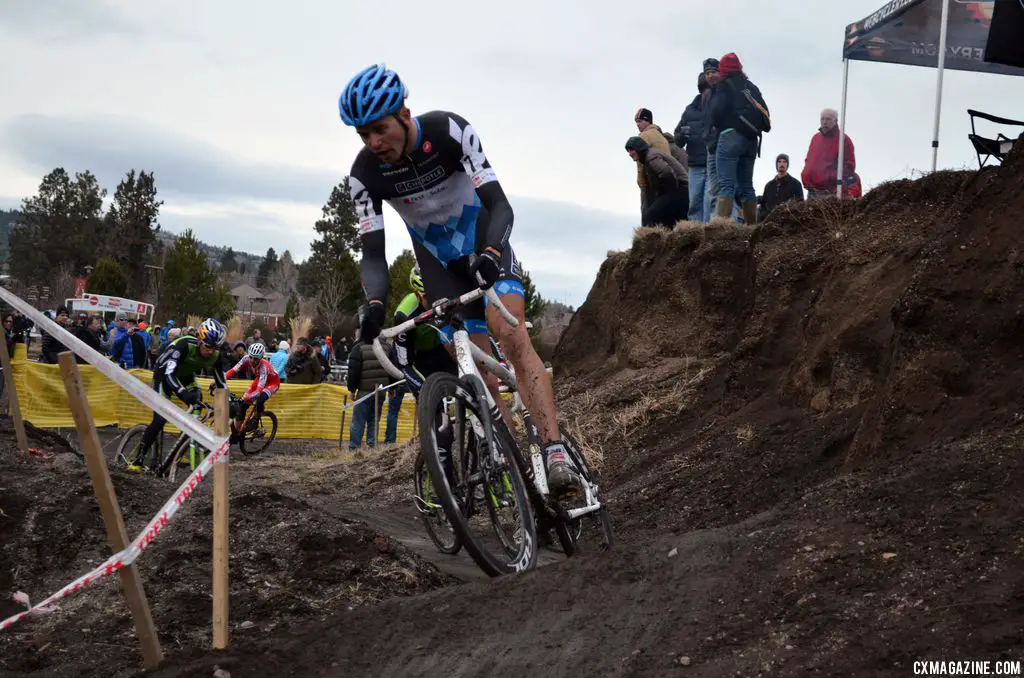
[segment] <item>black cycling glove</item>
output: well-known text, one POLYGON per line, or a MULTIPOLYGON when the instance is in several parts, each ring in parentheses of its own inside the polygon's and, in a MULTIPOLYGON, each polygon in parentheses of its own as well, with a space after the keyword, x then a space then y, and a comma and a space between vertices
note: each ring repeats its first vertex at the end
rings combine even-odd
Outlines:
POLYGON ((470 273, 479 284, 482 289, 489 289, 499 278, 502 272, 501 265, 501 253, 491 247, 487 247, 477 255, 470 269, 470 273), (482 278, 482 284, 476 277, 482 278))

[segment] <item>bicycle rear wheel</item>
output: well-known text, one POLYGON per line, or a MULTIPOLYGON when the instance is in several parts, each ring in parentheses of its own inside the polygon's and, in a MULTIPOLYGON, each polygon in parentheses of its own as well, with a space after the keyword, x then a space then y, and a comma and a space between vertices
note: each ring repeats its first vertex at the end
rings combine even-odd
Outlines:
POLYGON ((275 413, 266 410, 258 416, 255 430, 242 432, 242 438, 238 441, 239 448, 245 455, 255 455, 267 449, 275 438, 278 426, 278 421, 275 413), (269 423, 269 431, 267 427, 269 423))
POLYGON ((481 443, 489 421, 482 396, 483 382, 477 387, 450 374, 441 372, 430 375, 423 385, 417 405, 420 428, 421 453, 435 484, 435 491, 449 521, 466 550, 485 573, 493 577, 532 569, 537 559, 536 528, 523 477, 515 458, 517 448, 507 449, 507 442, 496 435, 492 435, 493 452, 481 443), (449 449, 445 450, 438 442, 439 433, 449 449))
POLYGON ((462 548, 461 541, 448 520, 443 508, 439 502, 433 478, 430 474, 421 451, 417 456, 414 466, 414 475, 415 491, 414 500, 428 535, 439 551, 449 555, 456 555, 462 548))
POLYGON ((154 442, 143 459, 139 459, 139 450, 147 425, 137 425, 126 432, 123 436, 115 454, 114 461, 116 467, 126 469, 130 466, 141 466, 149 471, 159 460, 153 459, 158 453, 158 443, 154 442))

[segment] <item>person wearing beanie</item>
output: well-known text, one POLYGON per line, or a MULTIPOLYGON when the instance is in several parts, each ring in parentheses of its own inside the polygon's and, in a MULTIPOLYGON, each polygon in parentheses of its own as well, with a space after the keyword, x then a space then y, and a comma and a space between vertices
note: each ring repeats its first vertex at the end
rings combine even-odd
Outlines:
POLYGON ((679 221, 686 219, 688 207, 687 171, 671 154, 653 147, 640 137, 631 137, 626 141, 625 148, 632 159, 643 166, 647 181, 643 202, 648 207, 642 212, 641 226, 659 225, 671 228, 679 221))
POLYGON ((710 206, 707 189, 707 148, 703 137, 704 119, 703 94, 709 87, 706 74, 702 72, 698 75, 697 83, 698 93, 684 111, 674 131, 674 139, 677 145, 685 148, 687 153, 688 189, 688 197, 689 207, 687 219, 691 221, 705 223, 710 220, 710 206))
POLYGON ((719 77, 719 59, 709 58, 704 60, 702 67, 707 87, 701 94, 701 105, 704 113, 702 133, 706 148, 706 187, 704 207, 707 222, 715 214, 717 206, 717 198, 719 190, 717 166, 717 146, 719 138, 719 131, 714 127, 710 118, 712 101, 717 89, 719 77))
POLYGON ((709 117, 712 127, 719 131, 716 152, 717 179, 718 183, 716 216, 729 220, 733 212, 734 202, 741 204, 744 223, 753 225, 757 220, 757 205, 753 179, 754 163, 760 151, 761 134, 770 130, 769 112, 760 91, 744 73, 741 61, 734 52, 720 58, 717 90, 712 99, 709 117))
POLYGON ((790 161, 788 154, 780 153, 776 159, 777 175, 766 184, 762 195, 761 208, 758 221, 761 221, 779 205, 790 200, 804 201, 803 185, 797 179, 788 173, 790 161))
POLYGON ((286 381, 287 375, 285 369, 289 355, 290 345, 285 339, 278 343, 277 351, 270 355, 268 359, 282 381, 286 381))
MULTIPOLYGON (((670 153, 670 147, 660 128, 653 123, 653 114, 648 108, 639 108, 634 116, 634 121, 642 139, 651 147, 670 153)), ((647 182, 643 166, 638 162, 637 167, 637 182, 641 196, 641 215, 648 205, 643 201, 646 194, 647 182)))

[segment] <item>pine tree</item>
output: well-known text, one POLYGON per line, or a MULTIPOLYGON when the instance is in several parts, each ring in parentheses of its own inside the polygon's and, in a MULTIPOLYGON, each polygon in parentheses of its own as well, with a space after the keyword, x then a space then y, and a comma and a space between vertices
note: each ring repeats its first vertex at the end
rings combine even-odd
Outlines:
POLYGON ((173 247, 167 252, 162 290, 159 304, 161 317, 182 320, 192 314, 224 320, 234 312, 234 301, 226 285, 220 281, 215 271, 210 267, 207 259, 191 230, 187 230, 176 238, 173 247))
POLYGON ((147 264, 160 227, 157 221, 160 207, 164 202, 156 199, 157 191, 153 173, 136 172, 133 168, 118 185, 109 211, 106 216, 106 231, 108 239, 104 251, 108 254, 116 257, 126 276, 129 288, 125 293, 139 299, 145 292, 147 285, 147 264))
POLYGON ((124 270, 116 258, 109 256, 100 259, 97 263, 95 268, 88 277, 86 288, 90 293, 122 297, 127 294, 128 286, 128 280, 124 270))

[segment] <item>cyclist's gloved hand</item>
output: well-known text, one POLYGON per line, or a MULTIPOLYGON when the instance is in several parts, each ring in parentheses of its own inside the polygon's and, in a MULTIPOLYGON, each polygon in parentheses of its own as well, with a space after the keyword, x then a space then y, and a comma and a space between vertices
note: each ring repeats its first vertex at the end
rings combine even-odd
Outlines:
POLYGON ((188 406, 197 405, 201 400, 201 391, 197 388, 191 388, 189 389, 182 389, 178 394, 179 398, 188 406))
POLYGON ((368 303, 366 313, 361 323, 360 332, 361 340, 365 343, 372 342, 379 334, 384 324, 385 310, 383 304, 377 303, 368 303))
POLYGON ((491 247, 487 247, 482 252, 478 253, 470 269, 470 273, 475 279, 482 278, 482 282, 478 281, 482 289, 487 289, 494 285, 497 281, 501 274, 501 253, 497 250, 491 247))

